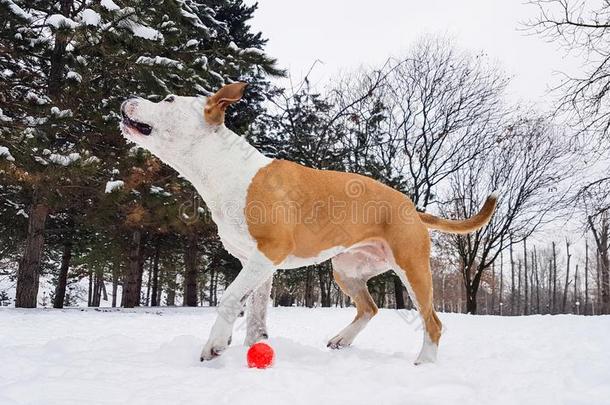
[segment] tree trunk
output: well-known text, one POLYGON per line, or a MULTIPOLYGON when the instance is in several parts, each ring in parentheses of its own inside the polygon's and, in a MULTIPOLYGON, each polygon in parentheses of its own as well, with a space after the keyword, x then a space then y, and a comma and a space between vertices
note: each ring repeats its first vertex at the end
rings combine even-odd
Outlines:
POLYGON ((141 230, 135 230, 132 234, 129 250, 129 262, 123 284, 123 295, 122 306, 126 308, 132 308, 140 305, 141 281, 143 270, 143 240, 144 238, 141 230))
POLYGON ((185 254, 185 275, 184 279, 185 285, 185 297, 183 305, 193 307, 197 306, 197 260, 198 252, 197 235, 193 233, 188 236, 185 254))
POLYGON ((552 258, 550 258, 548 262, 548 283, 547 312, 552 315, 552 283, 553 269, 552 258))
POLYGON ((523 280, 524 284, 523 305, 523 314, 526 315, 528 314, 529 293, 528 289, 529 285, 528 286, 529 279, 528 281, 527 266, 527 239, 523 239, 523 280))
POLYGON ((574 308, 573 312, 577 314, 578 315, 580 315, 580 303, 578 297, 578 273, 579 267, 577 263, 575 267, 574 284, 574 289, 573 296, 574 308))
POLYGON ((404 287, 402 283, 402 282, 398 276, 394 274, 393 277, 394 290, 396 306, 396 309, 404 309, 405 307, 404 294, 404 287))
POLYGON ((214 296, 215 276, 215 266, 211 264, 210 269, 210 278, 209 293, 209 297, 208 302, 210 307, 215 305, 214 300, 214 296))
POLYGON ((142 299, 141 298, 141 294, 143 285, 143 281, 144 269, 146 261, 147 260, 145 256, 145 241, 143 240, 141 244, 140 270, 138 273, 137 282, 137 287, 136 287, 139 295, 138 300, 142 299))
POLYGON ((159 267, 158 276, 159 281, 156 296, 156 300, 157 306, 161 306, 161 300, 163 289, 163 285, 162 280, 163 280, 165 276, 164 277, 165 270, 161 267, 159 267))
POLYGON ((473 314, 473 315, 477 313, 477 298, 476 300, 477 294, 478 286, 473 283, 467 288, 466 293, 466 313, 473 314))
POLYGON ((496 261, 492 262, 492 282, 491 303, 491 311, 488 310, 488 314, 492 314, 494 313, 495 305, 496 285, 496 284, 495 262, 496 261))
POLYGON ((177 284, 176 279, 176 270, 175 265, 176 264, 172 263, 167 266, 166 272, 167 276, 167 293, 166 302, 167 306, 175 306, 176 288, 177 284))
POLYGON ((610 313, 610 257, 609 253, 610 248, 609 244, 610 240, 610 225, 608 221, 608 217, 604 214, 600 227, 599 232, 594 232, 599 253, 600 263, 599 269, 601 286, 601 309, 598 313, 610 313))
POLYGON ((566 275, 564 289, 562 305, 562 313, 566 313, 567 296, 568 292, 569 281, 570 269, 570 262, 571 258, 570 249, 570 245, 568 241, 566 239, 566 250, 567 258, 566 275))
POLYGON ((152 279, 151 306, 155 307, 159 305, 158 299, 159 293, 159 269, 160 247, 160 237, 157 237, 155 245, 155 250, 153 258, 153 270, 152 279))
POLYGON ((503 301, 503 254, 501 250, 500 255, 500 285, 498 298, 499 302, 500 310, 500 315, 502 315, 502 308, 504 304, 503 301))
POLYGON ((322 307, 331 307, 331 294, 332 282, 331 271, 329 262, 326 262, 318 266, 318 275, 320 287, 321 303, 322 307))
POLYGON ((534 271, 536 287, 536 303, 537 313, 539 314, 541 313, 540 302, 540 287, 539 282, 538 265, 536 248, 534 246, 533 259, 534 267, 534 271))
POLYGON ((521 297, 522 277, 522 264, 521 259, 518 259, 518 277, 517 298, 517 315, 521 315, 522 314, 521 305, 521 297))
POLYGON ((19 266, 17 280, 15 306, 23 308, 35 308, 37 304, 37 298, 41 263, 45 238, 44 234, 46 221, 49 209, 45 204, 37 201, 36 191, 33 197, 34 201, 29 211, 27 237, 26 237, 24 253, 20 261, 19 266))
POLYGON ((150 299, 152 284, 153 263, 153 260, 151 260, 148 267, 147 286, 146 291, 145 306, 149 306, 150 304, 150 299))
POLYGON ((103 272, 101 275, 100 281, 101 279, 100 286, 100 292, 104 301, 108 301, 108 296, 104 280, 103 276, 103 272))
POLYGON ((88 270, 88 297, 87 306, 90 307, 92 306, 93 286, 93 272, 90 268, 90 270, 88 270))
MULTIPOLYGON (((55 36, 54 48, 50 57, 50 66, 48 80, 48 93, 52 98, 57 96, 61 90, 63 82, 63 73, 65 65, 65 53, 70 37, 60 31, 55 36)), ((60 0, 60 12, 66 17, 70 18, 73 5, 73 0, 60 0)))
POLYGON ((53 306, 55 308, 63 308, 64 306, 65 297, 67 282, 67 277, 70 265, 72 254, 72 232, 66 236, 64 243, 60 269, 59 273, 58 280, 55 291, 53 306))
POLYGON ((557 252, 555 248, 555 242, 553 242, 553 279, 552 277, 553 285, 552 292, 551 292, 553 299, 551 305, 551 313, 554 314, 557 310, 557 301, 556 303, 557 297, 557 252))
POLYGON ((589 267, 589 249, 588 240, 586 240, 585 251, 585 300, 583 312, 586 316, 589 312, 588 313, 589 292, 589 281, 588 277, 589 267))
POLYGON ((510 302, 511 310, 511 315, 515 315, 516 314, 515 307, 515 270, 513 253, 512 240, 509 249, 510 256, 511 274, 511 298, 510 302))
POLYGON ((313 277, 311 265, 306 268, 305 291, 305 296, 304 298, 306 307, 311 308, 314 306, 313 289, 313 277))
MULTIPOLYGON (((596 275, 597 297, 597 308, 598 306, 597 314, 600 314, 604 312, 599 310, 602 305, 601 296, 602 298, 601 289, 601 268, 599 250, 596 254, 596 275)), ((594 316, 596 314, 594 310, 593 312, 594 316)))
POLYGON ((91 306, 95 307, 99 307, 101 300, 101 296, 103 289, 103 282, 104 284, 103 275, 103 269, 101 268, 95 271, 94 276, 94 281, 93 294, 91 304, 91 306))
POLYGON ((116 263, 113 263, 112 274, 112 306, 114 309, 117 305, 117 295, 118 291, 119 275, 119 269, 116 263))

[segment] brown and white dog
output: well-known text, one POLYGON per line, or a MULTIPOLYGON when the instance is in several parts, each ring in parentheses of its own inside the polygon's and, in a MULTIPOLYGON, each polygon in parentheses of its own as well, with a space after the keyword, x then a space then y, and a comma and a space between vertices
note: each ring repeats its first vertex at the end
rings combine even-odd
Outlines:
POLYGON ((461 221, 448 220, 417 212, 409 197, 372 179, 356 174, 312 169, 295 163, 266 157, 224 125, 224 115, 227 107, 241 99, 246 84, 233 82, 209 97, 186 97, 170 96, 158 103, 136 98, 125 101, 121 107, 122 121, 121 128, 126 138, 149 150, 192 182, 209 208, 225 248, 242 262, 244 268, 224 293, 218 309, 219 314, 201 354, 201 360, 210 360, 220 354, 230 343, 234 322, 247 301, 248 305, 246 345, 267 337, 266 312, 273 274, 276 269, 292 269, 332 259, 334 277, 341 289, 351 297, 357 308, 356 318, 328 342, 328 346, 336 349, 348 346, 376 313, 377 308, 367 289, 367 279, 391 269, 399 276, 419 310, 424 328, 424 343, 415 364, 435 361, 442 326, 433 308, 433 295, 429 260, 430 250, 429 228, 454 233, 466 233, 479 229, 489 221, 495 209, 496 197, 492 193, 477 216, 461 221))

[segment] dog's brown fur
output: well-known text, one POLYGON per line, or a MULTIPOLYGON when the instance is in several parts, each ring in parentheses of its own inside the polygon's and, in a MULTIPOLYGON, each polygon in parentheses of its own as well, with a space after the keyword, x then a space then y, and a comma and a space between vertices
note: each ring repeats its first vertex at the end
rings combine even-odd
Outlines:
MULTIPOLYGON (((370 178, 356 174, 312 169, 289 161, 275 160, 256 174, 247 192, 246 216, 249 232, 256 241, 258 249, 277 266, 290 257, 305 258, 317 257, 324 251, 340 246, 349 249, 339 256, 350 255, 356 260, 363 250, 359 247, 374 244, 379 247, 373 256, 395 270, 404 272, 413 292, 428 333, 433 343, 439 343, 441 324, 433 309, 432 282, 429 264, 430 244, 428 229, 435 229, 456 233, 466 233, 481 228, 490 220, 496 205, 496 197, 490 196, 480 212, 470 219, 463 221, 446 220, 424 213, 418 213, 410 199, 401 193, 370 178), (337 210, 333 211, 332 207, 340 207, 341 213, 337 217, 337 210)), ((348 287, 336 271, 335 278, 345 293, 349 294, 357 305, 358 317, 366 315, 373 316, 377 310, 364 284, 348 287)))

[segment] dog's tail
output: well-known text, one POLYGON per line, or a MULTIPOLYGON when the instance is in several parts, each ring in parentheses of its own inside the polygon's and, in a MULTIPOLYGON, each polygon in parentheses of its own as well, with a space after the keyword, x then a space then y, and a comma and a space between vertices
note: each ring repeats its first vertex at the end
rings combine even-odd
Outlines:
POLYGON ((460 234, 466 234, 478 230, 487 224, 491 218, 495 210, 497 201, 497 195, 493 192, 487 199, 479 212, 471 218, 464 220, 450 220, 441 218, 422 212, 418 213, 421 220, 426 225, 428 229, 434 229, 449 233, 460 234))

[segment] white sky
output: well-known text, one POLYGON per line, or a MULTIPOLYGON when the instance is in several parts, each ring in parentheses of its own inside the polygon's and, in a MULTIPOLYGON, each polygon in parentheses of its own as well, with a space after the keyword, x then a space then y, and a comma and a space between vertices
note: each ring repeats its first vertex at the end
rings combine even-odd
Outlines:
POLYGON ((252 21, 253 28, 260 30, 269 41, 267 50, 270 55, 278 58, 281 67, 286 68, 294 81, 298 82, 318 58, 323 62, 314 69, 313 82, 322 84, 341 71, 356 69, 362 65, 380 66, 390 56, 400 56, 423 34, 438 34, 450 36, 461 49, 476 53, 483 51, 512 77, 509 95, 511 101, 531 102, 541 108, 549 108, 553 103, 546 90, 560 79, 557 72, 577 72, 581 70, 581 62, 569 57, 555 44, 548 43, 539 37, 525 33, 521 23, 536 16, 538 9, 519 0, 376 0, 372 1, 354 0, 259 0, 259 7, 252 21))
MULTIPOLYGON (((523 23, 536 17, 539 13, 536 7, 525 4, 524 0, 310 0, 259 0, 259 7, 251 22, 254 29, 262 32, 264 37, 269 39, 266 49, 269 55, 278 58, 279 66, 286 69, 294 82, 299 82, 317 59, 324 63, 317 65, 310 77, 315 84, 323 85, 339 73, 356 69, 361 66, 380 66, 391 56, 402 56, 418 38, 427 34, 438 34, 450 37, 459 48, 474 54, 484 52, 512 78, 508 91, 509 101, 530 104, 541 110, 553 108, 553 98, 547 91, 559 82, 561 72, 576 74, 584 69, 583 60, 567 53, 557 45, 525 31, 523 23)), ((566 225, 559 221, 554 231, 575 233, 574 228, 567 232, 566 225)), ((249 5, 256 0, 246 0, 249 5)))

